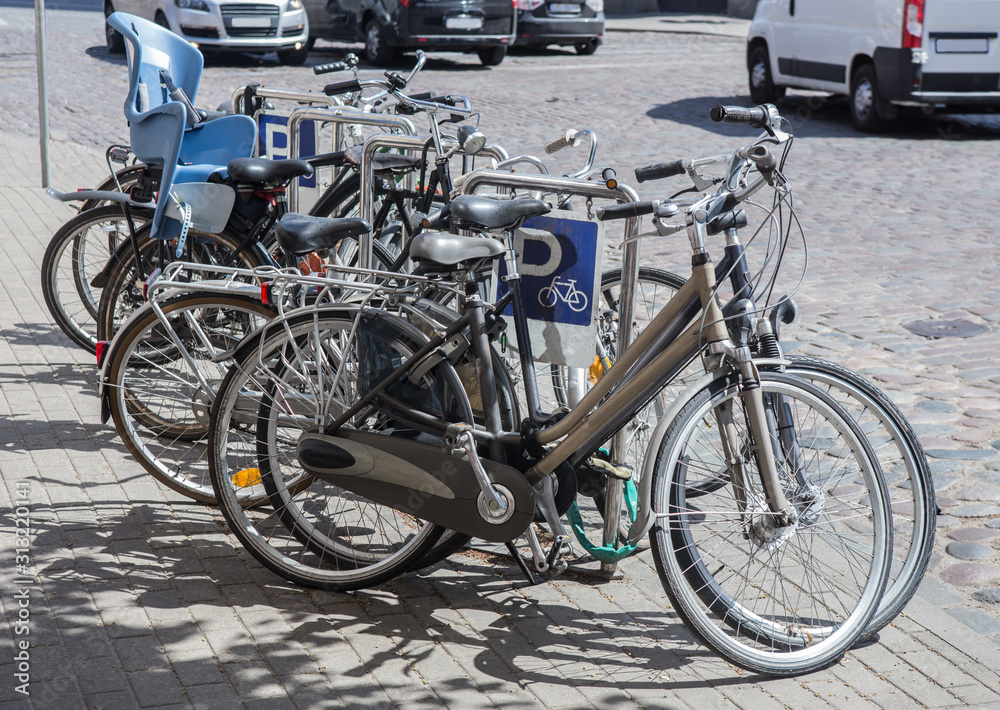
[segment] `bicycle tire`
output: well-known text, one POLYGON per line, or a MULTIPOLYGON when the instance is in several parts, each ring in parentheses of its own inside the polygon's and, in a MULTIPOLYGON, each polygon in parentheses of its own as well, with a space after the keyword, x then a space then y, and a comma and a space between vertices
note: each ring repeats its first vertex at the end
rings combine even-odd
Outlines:
MULTIPOLYGON (((108 353, 105 387, 109 389, 109 410, 117 431, 133 457, 158 481, 189 498, 208 504, 216 502, 208 471, 205 442, 209 428, 208 416, 212 398, 164 330, 164 326, 150 307, 146 306, 124 325, 108 353)), ((214 363, 212 357, 233 347, 248 333, 276 314, 255 298, 236 295, 191 293, 165 300, 158 305, 209 386, 222 382, 229 363, 214 363)), ((260 503, 263 497, 253 500, 245 496, 241 499, 245 505, 260 503)))
POLYGON ((936 520, 936 504, 932 476, 921 445, 906 418, 883 392, 860 375, 838 364, 812 357, 792 356, 785 372, 803 378, 824 389, 849 414, 865 433, 866 439, 877 457, 889 492, 893 523, 894 554, 887 587, 876 613, 865 632, 864 637, 870 637, 891 622, 914 595, 927 568, 933 549, 936 520))
MULTIPOLYGON (((142 283, 136 270, 135 251, 129 244, 123 244, 112 257, 115 261, 101 295, 97 321, 97 340, 111 340, 116 330, 143 301, 142 283)), ((228 229, 216 234, 205 234, 192 229, 187 236, 192 260, 202 264, 214 264, 252 269, 268 263, 253 243, 233 257, 244 241, 243 237, 228 229)), ((158 256, 161 240, 149 238, 150 225, 148 223, 137 231, 138 249, 144 260, 147 275, 154 268, 167 265, 159 263, 158 256)), ((199 279, 211 278, 210 272, 197 275, 199 279)), ((173 249, 172 245, 167 245, 168 251, 173 249)))
POLYGON ((796 510, 798 520, 784 527, 774 527, 756 467, 752 439, 744 426, 734 447, 747 471, 742 487, 729 485, 689 501, 684 494, 688 470, 698 469, 731 479, 719 433, 718 408, 733 405, 735 427, 745 423, 735 377, 718 379, 692 395, 669 427, 657 452, 651 501, 658 520, 649 534, 656 568, 671 602, 690 630, 704 643, 728 661, 751 671, 784 676, 814 671, 836 662, 861 638, 877 610, 890 565, 892 532, 888 495, 875 458, 856 423, 820 388, 785 374, 761 372, 759 381, 766 400, 787 408, 795 427, 795 456, 785 456, 778 432, 771 437, 785 494, 796 510))
MULTIPOLYGON (((128 229, 121 208, 116 205, 98 207, 76 214, 56 231, 46 248, 40 269, 42 293, 48 310, 58 326, 74 344, 92 353, 96 353, 97 333, 97 313, 101 289, 90 285, 90 280, 103 269, 112 252, 110 246, 128 238, 128 229)), ((134 217, 143 221, 149 216, 147 212, 135 210, 134 217)))
MULTIPOLYGON (((93 189, 99 191, 119 191, 119 184, 122 192, 127 192, 137 183, 139 178, 147 168, 145 164, 137 163, 115 171, 114 177, 109 177, 93 189)), ((79 213, 98 207, 116 204, 103 200, 85 200, 79 208, 79 213)))
MULTIPOLYGON (((332 365, 337 359, 331 343, 343 343, 342 334, 350 333, 359 309, 333 307, 300 312, 257 333, 241 348, 220 389, 213 406, 209 445, 210 474, 221 510, 235 536, 264 567, 298 585, 330 591, 344 591, 377 585, 408 570, 431 549, 444 530, 312 478, 292 490, 284 481, 298 479, 300 472, 294 447, 301 431, 323 425, 335 411, 331 409, 353 402, 355 390, 333 390, 332 365), (283 357, 281 368, 296 364, 303 370, 297 375, 308 396, 266 399, 267 382, 280 386, 271 371, 288 348, 299 357, 283 357), (244 509, 239 503, 240 473, 256 469, 258 480, 247 483, 266 492, 272 505, 257 509, 244 509), (260 395, 260 404, 252 422, 240 422, 239 403, 260 395), (325 368, 324 390, 311 375, 310 363, 325 368), (350 541, 337 539, 338 530, 352 534, 350 541), (372 555, 375 549, 389 550, 384 556, 372 555), (302 356, 307 350, 324 358, 302 356), (384 515, 391 526, 381 523, 384 515), (348 550, 359 549, 353 557, 348 550)), ((283 369, 281 378, 296 374, 283 369)))

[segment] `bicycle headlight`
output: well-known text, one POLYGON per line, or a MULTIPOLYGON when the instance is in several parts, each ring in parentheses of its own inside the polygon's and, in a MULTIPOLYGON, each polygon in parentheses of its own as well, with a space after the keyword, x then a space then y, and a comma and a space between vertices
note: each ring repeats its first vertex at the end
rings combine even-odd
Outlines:
POLYGON ((179 8, 206 12, 210 11, 208 6, 205 0, 174 0, 174 4, 179 8))

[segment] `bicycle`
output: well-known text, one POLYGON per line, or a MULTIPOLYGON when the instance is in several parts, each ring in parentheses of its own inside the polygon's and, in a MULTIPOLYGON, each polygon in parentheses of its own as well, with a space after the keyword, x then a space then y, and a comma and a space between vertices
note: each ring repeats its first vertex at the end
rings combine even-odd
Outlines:
MULTIPOLYGON (((823 391, 787 375, 757 370, 738 328, 730 329, 717 301, 714 271, 705 246, 708 220, 733 208, 773 179, 780 194, 789 194, 784 178, 768 169, 766 148, 747 155, 764 175, 741 190, 703 197, 687 210, 686 227, 692 247, 692 277, 566 417, 518 430, 505 429, 494 382, 489 334, 508 297, 487 310, 477 290, 484 271, 508 250, 497 240, 422 233, 412 241, 411 256, 428 273, 457 277, 465 293, 462 317, 430 338, 392 315, 350 305, 301 311, 279 324, 269 324, 237 352, 213 410, 211 477, 229 528, 262 564, 296 583, 336 591, 376 584, 419 563, 446 526, 470 535, 508 543, 525 533, 534 555, 559 571, 569 548, 556 508, 554 481, 570 486, 596 450, 687 363, 679 357, 693 349, 702 353, 715 379, 688 401, 657 446, 652 497, 638 500, 646 518, 656 521, 651 537, 665 588, 678 600, 678 612, 715 651, 745 668, 777 674, 805 672, 836 661, 860 637, 874 613, 886 579, 892 535, 885 485, 862 432, 823 391), (229 466, 229 452, 255 458, 271 504, 267 510, 246 510, 239 505, 229 466), (476 357, 483 418, 478 423, 450 359, 465 339, 476 357), (247 387, 260 393, 255 445, 230 440, 230 419, 247 387), (720 486, 687 498, 692 463, 713 452, 722 452, 720 486), (537 503, 556 539, 545 552, 530 527, 537 503), (805 570, 789 551, 805 551, 824 558, 823 570, 805 570), (777 407, 799 414, 794 429, 775 430, 777 407), (286 482, 303 469, 313 477, 308 487, 293 490, 286 482), (307 398, 310 416, 298 417, 290 404, 307 398), (745 574, 754 586, 728 587, 732 577, 745 574), (795 569, 799 576, 789 589, 778 589, 795 569), (779 594, 762 599, 773 583, 779 594)), ((518 291, 516 263, 507 264, 512 294, 518 291)), ((520 354, 527 373, 531 367, 528 343, 520 354)), ((751 120, 762 120, 758 109, 746 112, 751 120)))

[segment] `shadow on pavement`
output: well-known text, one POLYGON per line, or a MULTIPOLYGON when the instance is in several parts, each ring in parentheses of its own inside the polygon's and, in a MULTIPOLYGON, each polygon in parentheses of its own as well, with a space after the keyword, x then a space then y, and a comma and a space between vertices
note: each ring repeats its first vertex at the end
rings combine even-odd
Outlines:
MULTIPOLYGON (((988 114, 941 115, 927 116, 914 109, 902 109, 898 117, 885 132, 867 135, 872 138, 926 140, 991 140, 1000 138, 1000 117, 988 114)), ((792 123, 793 135, 811 137, 836 137, 855 138, 860 135, 851 123, 846 97, 812 94, 791 94, 778 101, 777 105, 781 114, 792 123)), ((753 130, 744 126, 714 122, 708 117, 712 107, 719 104, 745 106, 753 106, 748 95, 735 96, 709 96, 684 99, 655 106, 646 113, 651 118, 672 121, 702 128, 724 136, 743 137, 753 130)))

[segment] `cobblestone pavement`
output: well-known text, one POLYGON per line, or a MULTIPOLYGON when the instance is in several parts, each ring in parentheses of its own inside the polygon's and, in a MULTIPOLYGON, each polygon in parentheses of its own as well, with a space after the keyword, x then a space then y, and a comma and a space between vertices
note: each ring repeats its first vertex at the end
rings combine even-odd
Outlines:
MULTIPOLYGON (((843 103, 804 93, 780 105, 799 135, 786 168, 809 244, 809 274, 796 296, 805 313, 801 324, 784 332, 800 352, 835 359, 875 380, 907 414, 928 452, 942 512, 932 569, 914 601, 876 644, 854 650, 835 668, 798 679, 772 680, 741 674, 697 645, 669 607, 647 553, 624 563, 625 580, 596 584, 584 577, 525 589, 505 563, 460 556, 430 574, 405 577, 381 589, 352 595, 329 595, 293 589, 243 555, 217 512, 181 499, 145 476, 109 427, 100 426, 92 362, 52 325, 36 283, 44 245, 71 210, 42 197, 39 180, 31 10, 0 5, 0 142, 8 159, 0 162, 0 293, 7 305, 0 313, 0 469, 11 499, 29 503, 33 524, 32 553, 39 580, 30 587, 31 701, 36 708, 217 707, 627 707, 688 708, 996 706, 1000 587, 1000 386, 997 265, 991 234, 999 191, 992 179, 1000 122, 993 118, 910 119, 886 137, 854 133, 843 103), (961 320, 988 326, 989 333, 966 339, 924 339, 903 327, 923 320, 961 320)), ((729 151, 750 134, 739 128, 709 124, 706 110, 715 103, 746 103, 743 44, 738 38, 612 32, 593 58, 566 53, 516 54, 492 70, 463 55, 436 55, 413 88, 468 94, 482 113, 482 128, 512 153, 535 153, 570 126, 598 130, 601 161, 615 166, 624 181, 638 164, 729 151)), ((97 12, 48 12, 53 184, 62 189, 92 185, 103 176, 102 147, 128 138, 120 107, 125 88, 124 61, 106 56, 97 12)), ((248 81, 298 88, 321 86, 311 71, 248 58, 212 58, 202 81, 199 104, 216 104, 248 81)), ((19 604, 13 593, 12 520, 5 519, 0 603, 13 632, 19 604)), ((25 706, 15 689, 13 657, 0 654, 0 708, 25 706)), ((684 251, 665 241, 644 243, 642 262, 670 268, 684 251)), ((321 44, 309 62, 330 61, 349 47, 321 44)), ((794 287, 801 252, 791 254, 784 287, 794 287)), ((552 169, 568 168, 582 156, 559 153, 552 169)), ((640 197, 661 197, 662 186, 642 185, 640 197)))

